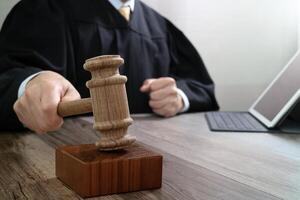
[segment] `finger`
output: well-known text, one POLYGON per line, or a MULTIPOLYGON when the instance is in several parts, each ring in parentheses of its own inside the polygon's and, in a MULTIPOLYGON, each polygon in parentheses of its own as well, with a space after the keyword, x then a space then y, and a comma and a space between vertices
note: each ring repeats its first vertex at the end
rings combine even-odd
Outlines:
POLYGON ((47 122, 42 125, 46 126, 43 128, 49 131, 54 131, 58 129, 62 126, 63 122, 63 118, 62 117, 58 115, 57 110, 59 103, 63 101, 70 101, 77 100, 81 98, 80 95, 76 89, 68 82, 65 83, 67 84, 62 87, 55 87, 54 86, 52 95, 50 92, 49 97, 46 95, 43 96, 42 101, 42 105, 44 105, 44 109, 41 110, 44 112, 44 118, 47 122))
POLYGON ((176 115, 177 114, 177 110, 175 106, 169 104, 159 109, 153 109, 153 112, 161 116, 166 117, 171 117, 176 115))
POLYGON ((177 99, 178 101, 177 96, 173 97, 174 96, 169 96, 165 98, 160 100, 150 100, 149 102, 149 106, 153 109, 159 109, 169 104, 176 104, 177 99))
MULTIPOLYGON (((63 88, 54 86, 54 87, 49 88, 50 90, 49 92, 45 93, 41 96, 40 105, 34 105, 37 107, 37 112, 34 112, 34 115, 39 118, 37 118, 39 126, 40 129, 47 132, 56 130, 60 128, 63 122, 63 118, 58 115, 57 112, 57 108, 59 103, 61 99, 62 90, 62 89, 63 88)), ((37 104, 38 101, 33 101, 37 104)))
MULTIPOLYGON (((34 119, 37 119, 33 116, 32 111, 32 110, 36 110, 33 103, 28 103, 36 101, 33 97, 31 91, 26 90, 23 96, 20 97, 18 101, 19 114, 21 117, 22 123, 28 128, 34 131, 38 130, 37 129, 37 120, 34 119)), ((38 93, 37 96, 39 95, 38 93)))
POLYGON ((151 84, 157 79, 146 79, 143 84, 140 88, 140 91, 143 92, 149 92, 150 90, 150 88, 151 84))
POLYGON ((176 83, 174 79, 169 77, 164 77, 157 79, 151 83, 150 88, 151 91, 155 91, 171 85, 177 86, 176 85, 176 83))
POLYGON ((42 133, 42 130, 39 129, 37 125, 36 121, 31 112, 30 106, 32 106, 32 104, 28 104, 28 100, 26 97, 22 96, 19 100, 16 101, 14 105, 14 109, 21 123, 27 128, 28 128, 33 131, 38 133, 42 133))
POLYGON ((42 133, 58 129, 63 123, 63 119, 57 115, 57 110, 58 104, 65 95, 67 97, 64 99, 80 98, 80 94, 77 94, 75 90, 70 83, 61 76, 53 72, 46 73, 41 74, 27 84, 26 89, 24 94, 19 100, 15 107, 18 118, 29 128, 39 133, 42 133))
POLYGON ((23 110, 27 113, 25 115, 26 119, 27 123, 26 122, 26 127, 34 131, 39 134, 44 134, 48 132, 49 131, 46 126, 46 121, 44 118, 44 114, 41 110, 42 102, 41 103, 42 97, 41 98, 42 95, 41 90, 34 90, 34 95, 33 92, 30 90, 27 91, 25 91, 25 95, 24 98, 21 98, 21 102, 23 102, 24 108, 23 110))
POLYGON ((169 96, 176 97, 178 95, 177 92, 177 88, 173 85, 169 85, 169 86, 162 88, 158 90, 154 91, 150 93, 150 99, 153 100, 161 100, 169 96))
POLYGON ((61 99, 61 102, 71 101, 81 99, 81 97, 78 91, 71 85, 67 86, 69 87, 66 91, 64 95, 61 99))

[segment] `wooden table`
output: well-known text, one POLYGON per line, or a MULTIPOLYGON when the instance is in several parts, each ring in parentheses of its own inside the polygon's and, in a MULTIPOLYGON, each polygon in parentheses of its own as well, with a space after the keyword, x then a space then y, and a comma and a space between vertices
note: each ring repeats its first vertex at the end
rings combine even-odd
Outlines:
MULTIPOLYGON (((300 135, 292 134, 237 133, 224 133, 210 132, 203 114, 187 114, 168 119, 164 119, 149 115, 133 115, 135 121, 129 130, 130 134, 134 135, 138 138, 139 142, 164 155, 163 187, 159 190, 139 192, 101 197, 96 199, 174 199, 181 200, 185 199, 206 200, 215 199, 242 200, 247 199, 251 200, 256 199, 300 199, 300 135)), ((58 146, 68 144, 93 143, 98 137, 91 125, 92 118, 68 119, 60 131, 41 136, 31 133, 0 133, 0 199, 81 199, 76 194, 64 186, 55 176, 54 149, 58 146)))

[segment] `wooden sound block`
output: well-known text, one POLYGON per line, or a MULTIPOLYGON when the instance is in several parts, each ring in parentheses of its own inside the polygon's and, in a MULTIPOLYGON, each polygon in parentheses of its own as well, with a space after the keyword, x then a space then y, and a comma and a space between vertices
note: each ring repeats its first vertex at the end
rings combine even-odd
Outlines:
POLYGON ((162 156, 158 154, 148 150, 139 144, 135 144, 122 150, 107 152, 99 151, 94 144, 86 144, 84 145, 66 146, 56 149, 56 176, 64 183, 82 197, 89 197, 136 191, 161 188, 162 180, 162 156))

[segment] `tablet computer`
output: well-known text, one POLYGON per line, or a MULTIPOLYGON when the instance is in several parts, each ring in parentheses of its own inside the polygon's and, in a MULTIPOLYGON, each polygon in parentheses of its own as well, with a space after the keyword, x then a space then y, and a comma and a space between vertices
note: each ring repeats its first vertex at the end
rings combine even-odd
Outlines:
POLYGON ((271 83, 265 90, 258 98, 251 107, 249 111, 253 116, 263 123, 266 127, 271 128, 275 127, 297 103, 299 101, 300 93, 300 52, 299 50, 288 63, 275 78, 271 83))

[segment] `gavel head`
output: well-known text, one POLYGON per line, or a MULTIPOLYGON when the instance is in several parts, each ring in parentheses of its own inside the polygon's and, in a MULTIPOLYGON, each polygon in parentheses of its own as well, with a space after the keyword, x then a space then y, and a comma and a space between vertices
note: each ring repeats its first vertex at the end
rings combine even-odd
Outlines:
POLYGON ((133 121, 130 116, 126 91, 125 84, 127 81, 127 77, 119 75, 119 68, 125 61, 119 56, 113 55, 111 56, 101 56, 85 60, 84 69, 91 72, 92 79, 86 83, 88 88, 89 88, 92 101, 93 114, 95 122, 94 125, 94 129, 100 131, 100 139, 96 144, 100 150, 111 150, 120 149, 130 145, 135 142, 135 138, 127 135, 127 130, 133 121))

